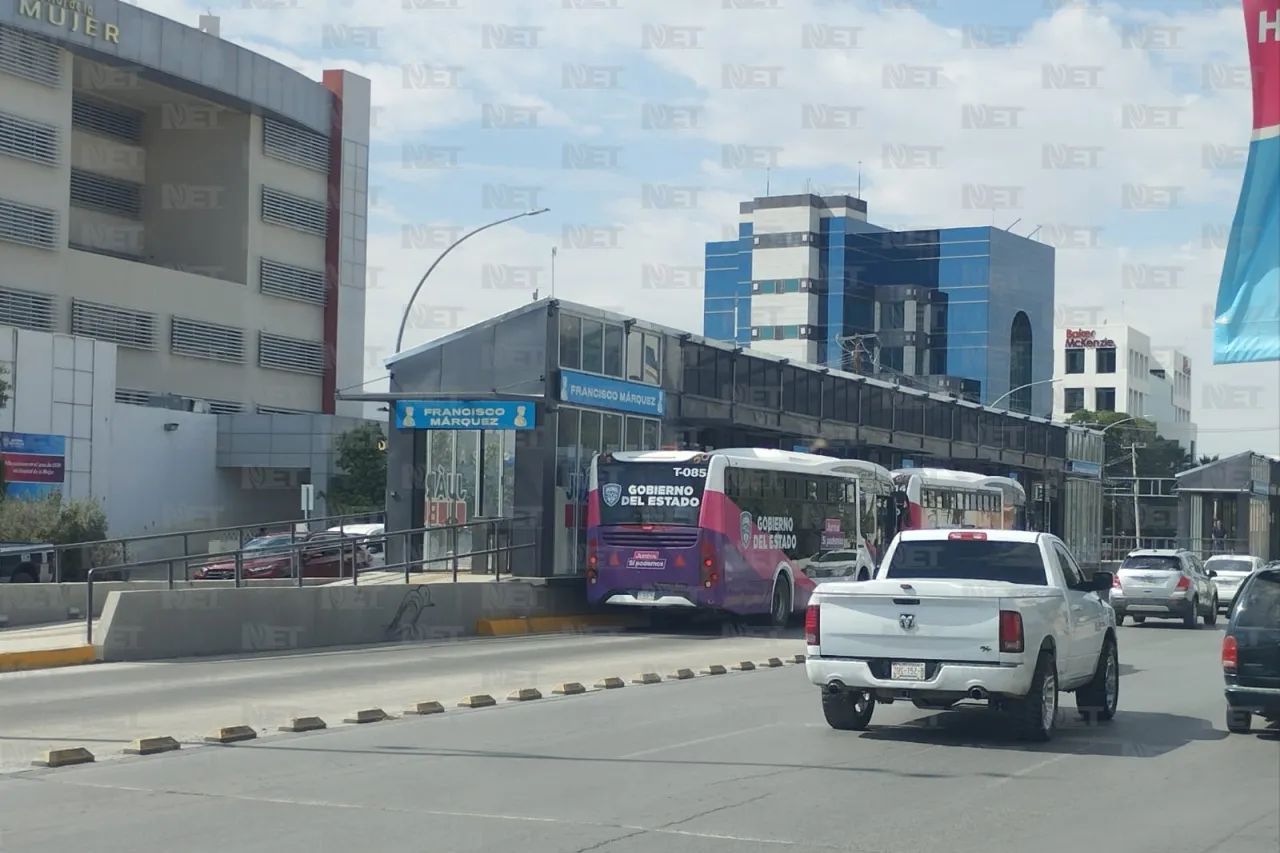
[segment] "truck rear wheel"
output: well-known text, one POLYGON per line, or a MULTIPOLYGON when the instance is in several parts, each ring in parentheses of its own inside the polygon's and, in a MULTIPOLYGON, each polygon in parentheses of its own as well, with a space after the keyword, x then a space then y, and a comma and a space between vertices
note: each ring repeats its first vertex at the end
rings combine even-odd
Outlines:
POLYGON ((1079 713, 1082 718, 1095 720, 1099 722, 1108 721, 1114 718, 1118 705, 1119 669, 1117 646, 1114 640, 1109 637, 1104 642, 1093 679, 1087 684, 1076 691, 1076 702, 1079 713))
POLYGON ((1059 695, 1055 659, 1052 651, 1041 651, 1027 695, 1018 701, 1009 703, 1015 722, 1015 730, 1020 739, 1036 742, 1046 742, 1052 739, 1056 726, 1059 695))
POLYGON ((854 690, 842 690, 834 693, 826 692, 822 693, 822 705, 825 718, 831 728, 843 731, 862 731, 867 728, 874 712, 875 700, 870 692, 854 690))

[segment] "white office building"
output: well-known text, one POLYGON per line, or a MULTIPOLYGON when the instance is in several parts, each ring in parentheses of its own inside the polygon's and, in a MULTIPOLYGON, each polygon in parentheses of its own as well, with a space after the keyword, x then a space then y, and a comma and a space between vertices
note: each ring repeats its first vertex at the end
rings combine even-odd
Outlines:
POLYGON ((1096 328, 1070 328, 1057 330, 1054 351, 1054 419, 1060 421, 1081 410, 1121 412, 1155 422, 1162 436, 1176 441, 1191 453, 1195 453, 1196 427, 1191 420, 1190 388, 1191 360, 1185 353, 1173 348, 1153 348, 1149 336, 1127 325, 1107 325, 1096 328))

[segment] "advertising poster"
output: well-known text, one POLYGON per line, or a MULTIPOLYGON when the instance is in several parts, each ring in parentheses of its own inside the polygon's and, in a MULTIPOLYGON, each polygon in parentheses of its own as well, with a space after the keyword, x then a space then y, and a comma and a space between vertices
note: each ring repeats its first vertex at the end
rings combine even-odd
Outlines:
POLYGON ((0 436, 0 473, 6 496, 25 498, 41 497, 60 490, 65 482, 65 437, 56 435, 2 432, 0 436))

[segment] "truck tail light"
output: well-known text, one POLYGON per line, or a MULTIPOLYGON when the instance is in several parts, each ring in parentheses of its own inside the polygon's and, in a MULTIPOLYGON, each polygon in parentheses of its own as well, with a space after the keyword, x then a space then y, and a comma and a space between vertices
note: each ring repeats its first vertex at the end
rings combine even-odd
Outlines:
POLYGON ((978 531, 956 531, 950 533, 948 537, 951 540, 968 540, 985 541, 987 538, 987 533, 978 531))
POLYGON ((1238 647, 1236 638, 1230 635, 1226 635, 1223 640, 1221 658, 1223 670, 1234 672, 1237 670, 1238 662, 1238 647))
POLYGON ((1176 585, 1175 589, 1179 591, 1186 591, 1190 586, 1189 578, 1184 575, 1180 577, 1176 585))
POLYGON ((820 614, 819 605, 815 604, 809 604, 806 609, 805 613, 804 628, 806 645, 811 646, 816 646, 820 645, 820 614))
POLYGON ((999 614, 999 647, 1001 653, 1023 653, 1025 649, 1023 622, 1021 614, 1016 611, 1002 610, 999 614))

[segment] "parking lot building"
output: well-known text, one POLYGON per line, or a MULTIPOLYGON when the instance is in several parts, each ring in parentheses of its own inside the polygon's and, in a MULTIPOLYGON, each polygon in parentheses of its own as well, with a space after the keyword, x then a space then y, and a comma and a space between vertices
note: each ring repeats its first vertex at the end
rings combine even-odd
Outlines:
POLYGON ((397 428, 393 405, 388 442, 387 531, 419 529, 440 506, 465 505, 467 517, 513 515, 532 518, 540 537, 536 554, 521 562, 517 573, 534 576, 576 575, 581 571, 585 537, 587 471, 594 453, 602 451, 744 446, 801 449, 872 461, 887 467, 949 467, 1018 478, 1027 489, 1031 524, 1064 536, 1086 564, 1096 564, 1100 549, 1102 438, 1097 432, 983 407, 954 397, 930 394, 820 366, 806 365, 580 304, 544 299, 389 358, 390 394, 402 401, 520 401, 529 407, 526 427, 485 430, 397 428))

